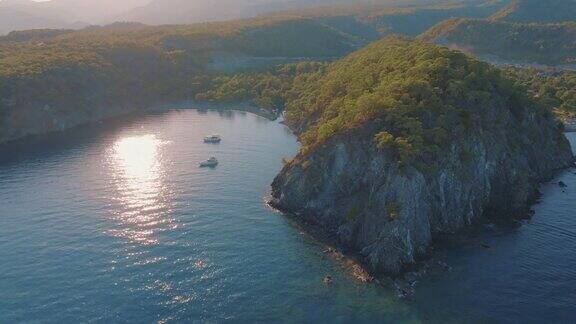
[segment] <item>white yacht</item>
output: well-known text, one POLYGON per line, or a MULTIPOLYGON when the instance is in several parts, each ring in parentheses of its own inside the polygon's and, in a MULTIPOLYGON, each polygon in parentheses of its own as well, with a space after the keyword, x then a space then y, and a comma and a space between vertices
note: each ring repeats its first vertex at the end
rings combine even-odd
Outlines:
POLYGON ((215 135, 210 135, 205 137, 204 140, 205 143, 220 143, 222 140, 220 136, 221 135, 213 134, 215 135))
POLYGON ((205 161, 200 163, 200 167, 215 167, 217 166, 219 162, 218 161, 215 157, 211 157, 211 158, 205 161))

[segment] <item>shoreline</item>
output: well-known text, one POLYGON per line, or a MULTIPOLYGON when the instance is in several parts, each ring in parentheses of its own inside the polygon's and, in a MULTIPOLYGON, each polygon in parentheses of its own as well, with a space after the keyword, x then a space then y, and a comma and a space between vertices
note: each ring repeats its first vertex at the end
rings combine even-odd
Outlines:
MULTIPOLYGON (((404 265, 401 273, 397 274, 377 273, 370 270, 366 265, 361 254, 340 244, 337 239, 324 231, 319 225, 309 222, 303 217, 292 212, 283 209, 276 205, 273 198, 265 201, 267 206, 292 222, 294 227, 303 234, 307 235, 319 244, 325 247, 324 254, 335 262, 339 263, 348 273, 352 277, 360 284, 373 284, 385 288, 391 289, 397 293, 398 298, 408 298, 414 294, 416 290, 416 285, 421 278, 428 276, 450 272, 453 268, 434 252, 439 248, 439 240, 435 240, 425 254, 419 256, 413 264, 404 265)), ((446 234, 447 237, 461 237, 474 229, 487 224, 492 224, 486 218, 463 229, 460 233, 446 234)))
MULTIPOLYGON (((473 237, 472 233, 486 226, 503 226, 532 218, 532 208, 539 203, 541 196, 541 189, 543 185, 555 183, 555 180, 565 172, 576 169, 576 161, 571 165, 563 169, 555 170, 553 174, 542 179, 537 186, 537 195, 527 203, 525 213, 495 222, 489 215, 485 215, 455 233, 445 233, 435 238, 427 249, 425 253, 417 256, 414 263, 402 265, 402 272, 396 274, 372 272, 365 262, 362 254, 341 244, 336 237, 325 231, 321 225, 309 221, 302 215, 286 210, 277 204, 275 198, 269 197, 265 200, 266 205, 296 224, 298 230, 304 233, 326 247, 325 254, 343 266, 355 280, 363 284, 369 284, 373 283, 380 286, 394 289, 397 293, 399 298, 407 298, 415 293, 416 285, 421 278, 451 271, 452 267, 435 252, 442 247, 442 242, 456 239, 470 241, 473 237)), ((483 242, 482 246, 486 248, 483 242)))
POLYGON ((167 104, 160 104, 144 110, 146 112, 163 112, 173 110, 195 109, 200 110, 207 110, 226 111, 231 110, 247 112, 254 114, 272 121, 277 120, 281 115, 281 113, 276 111, 274 112, 256 106, 248 102, 200 102, 192 100, 188 100, 179 102, 167 104))
MULTIPOLYGON (((576 158, 573 158, 572 162, 564 167, 553 170, 539 178, 535 188, 535 192, 532 198, 528 200, 521 213, 499 220, 493 218, 488 212, 470 224, 453 233, 444 233, 435 238, 425 252, 416 256, 413 263, 404 264, 399 273, 378 272, 371 270, 363 255, 358 251, 339 242, 336 236, 326 231, 321 225, 307 218, 305 214, 296 213, 283 207, 275 197, 268 197, 266 204, 271 208, 297 224, 299 229, 327 248, 325 253, 343 264, 355 279, 362 283, 369 283, 373 282, 379 285, 395 289, 401 298, 410 296, 414 291, 416 282, 422 277, 451 271, 452 267, 440 258, 436 250, 442 247, 442 241, 458 238, 468 240, 472 237, 469 234, 485 226, 502 226, 533 218, 532 208, 538 204, 541 197, 541 190, 544 185, 557 183, 558 178, 565 172, 576 170, 576 158), (361 272, 356 272, 351 265, 360 267, 361 272), (367 274, 359 277, 355 273, 367 274)), ((572 130, 566 129, 562 134, 576 133, 576 123, 572 130)), ((482 247, 486 248, 483 243, 482 247)))
POLYGON ((31 131, 21 136, 9 138, 0 138, 0 147, 6 146, 23 141, 31 139, 37 139, 42 136, 59 134, 83 127, 109 123, 122 119, 127 118, 142 116, 149 113, 156 113, 167 112, 173 110, 179 110, 194 109, 204 111, 210 110, 221 111, 237 111, 250 113, 272 121, 278 120, 282 113, 265 110, 249 103, 243 102, 232 103, 208 102, 198 102, 191 100, 186 100, 178 102, 166 104, 159 104, 152 106, 139 109, 128 109, 122 112, 99 116, 93 120, 89 118, 84 121, 71 124, 59 129, 50 129, 43 131, 31 131))

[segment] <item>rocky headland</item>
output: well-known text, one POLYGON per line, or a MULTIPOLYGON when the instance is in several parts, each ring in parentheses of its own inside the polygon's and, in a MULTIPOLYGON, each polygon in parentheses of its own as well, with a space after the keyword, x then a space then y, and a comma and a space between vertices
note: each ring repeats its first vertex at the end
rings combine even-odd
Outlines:
POLYGON ((426 254, 437 235, 456 232, 483 218, 510 218, 526 214, 538 191, 539 184, 573 163, 573 155, 560 125, 549 112, 539 110, 521 90, 514 89, 493 67, 444 48, 398 39, 388 39, 370 46, 332 65, 326 75, 305 90, 301 96, 288 106, 286 121, 299 135, 304 147, 293 160, 288 162, 273 183, 273 206, 294 216, 315 231, 331 238, 357 259, 373 274, 397 274, 426 254))

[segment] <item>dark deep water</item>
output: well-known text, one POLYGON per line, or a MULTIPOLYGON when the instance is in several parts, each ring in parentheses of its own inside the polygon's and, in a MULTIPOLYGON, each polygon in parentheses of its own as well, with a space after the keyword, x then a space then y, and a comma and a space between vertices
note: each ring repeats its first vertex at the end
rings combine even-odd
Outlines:
MULTIPOLYGON (((179 322, 194 321, 273 322, 484 322, 575 322, 576 316, 576 176, 573 169, 558 177, 569 186, 564 194, 557 184, 546 184, 533 218, 520 224, 482 227, 465 240, 454 239, 438 248, 433 259, 447 262, 453 269, 420 279, 412 298, 399 299, 394 289, 357 283, 338 262, 325 256, 323 246, 304 234, 288 220, 268 208, 264 203, 271 181, 281 167, 281 158, 293 156, 297 149, 296 140, 284 126, 244 112, 221 113, 180 110, 117 122, 113 126, 91 126, 25 144, 29 149, 7 148, 0 150, 0 323, 27 322, 179 322), (199 169, 197 163, 213 155, 222 162, 216 169, 199 169), (203 144, 201 138, 210 133, 221 133, 224 140, 220 145, 203 144), (322 279, 327 273, 336 278, 333 286, 324 286, 322 279)), ((575 146, 576 135, 568 135, 575 146)))

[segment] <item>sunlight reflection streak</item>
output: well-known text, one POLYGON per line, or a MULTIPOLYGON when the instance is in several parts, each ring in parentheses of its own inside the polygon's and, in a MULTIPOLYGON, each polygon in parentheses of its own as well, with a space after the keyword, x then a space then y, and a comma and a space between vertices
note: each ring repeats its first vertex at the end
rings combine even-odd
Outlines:
POLYGON ((163 183, 162 173, 163 169, 161 151, 161 147, 167 143, 161 141, 153 135, 143 135, 121 138, 115 143, 109 153, 114 179, 118 192, 117 197, 112 197, 120 203, 118 212, 114 213, 113 217, 119 223, 120 228, 108 231, 110 235, 123 238, 135 243, 148 245, 157 243, 157 233, 177 228, 174 220, 166 217, 170 214, 169 195, 163 183))

